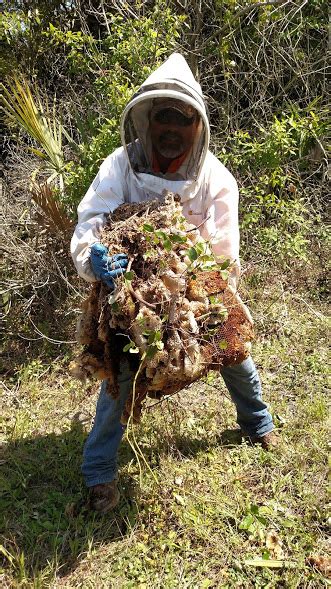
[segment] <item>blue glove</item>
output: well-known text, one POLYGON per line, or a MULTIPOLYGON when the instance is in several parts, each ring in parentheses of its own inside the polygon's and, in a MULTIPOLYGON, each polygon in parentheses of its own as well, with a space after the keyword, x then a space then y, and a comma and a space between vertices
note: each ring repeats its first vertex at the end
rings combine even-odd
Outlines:
POLYGON ((109 256, 107 247, 106 247, 100 243, 94 243, 91 247, 91 252, 90 257, 92 269, 96 277, 105 283, 111 290, 115 290, 115 284, 114 279, 124 273, 128 265, 128 259, 126 254, 117 254, 109 256))

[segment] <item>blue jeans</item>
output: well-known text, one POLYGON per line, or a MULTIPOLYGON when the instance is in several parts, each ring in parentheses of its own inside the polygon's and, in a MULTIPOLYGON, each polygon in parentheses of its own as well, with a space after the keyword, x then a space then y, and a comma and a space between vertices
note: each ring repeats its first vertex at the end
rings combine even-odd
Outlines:
MULTIPOLYGON (((83 456, 82 472, 88 487, 107 482, 111 482, 117 475, 117 453, 125 428, 119 421, 132 384, 132 377, 127 364, 123 362, 121 368, 118 380, 120 393, 118 399, 113 399, 107 392, 107 384, 105 380, 102 384, 100 394, 98 399, 94 424, 85 444, 83 456)), ((237 421, 244 434, 251 436, 263 436, 274 429, 272 418, 263 400, 260 380, 253 361, 250 356, 242 364, 224 368, 220 371, 237 410, 237 421)))

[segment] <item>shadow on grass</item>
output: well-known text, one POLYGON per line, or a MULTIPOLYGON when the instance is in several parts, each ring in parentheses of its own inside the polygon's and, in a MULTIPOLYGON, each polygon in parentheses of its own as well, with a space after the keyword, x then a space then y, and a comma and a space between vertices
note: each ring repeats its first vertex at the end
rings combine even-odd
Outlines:
MULTIPOLYGON (((131 530, 135 523, 138 509, 135 499, 135 489, 131 479, 124 474, 121 478, 121 487, 125 487, 125 496, 111 515, 98 516, 87 509, 87 493, 80 472, 83 445, 86 435, 81 423, 73 421, 71 430, 58 435, 54 434, 40 435, 10 442, 4 446, 1 458, 1 481, 0 510, 2 543, 5 548, 2 555, 5 561, 5 568, 10 564, 13 573, 19 576, 37 577, 44 569, 56 569, 61 576, 67 574, 76 567, 80 559, 87 554, 91 544, 111 542, 121 539, 131 530)), ((132 459, 130 448, 123 448, 124 452, 125 462, 132 459)))
MULTIPOLYGON (((161 432, 159 432, 159 438, 156 450, 156 454, 170 454, 180 459, 193 457, 201 452, 205 452, 213 448, 223 447, 229 449, 234 448, 242 444, 243 439, 241 430, 236 428, 237 429, 228 429, 223 431, 212 439, 208 436, 196 437, 196 435, 190 435, 176 434, 170 439, 162 439, 161 432)), ((155 449, 151 448, 150 450, 153 454, 155 459, 155 449)))
MULTIPOLYGON (((87 509, 87 494, 80 472, 83 444, 87 436, 80 421, 73 421, 70 431, 59 434, 38 435, 6 444, 1 462, 2 466, 0 507, 3 542, 5 549, 5 567, 10 564, 14 574, 35 578, 45 570, 57 570, 58 575, 63 576, 74 570, 82 557, 86 556, 91 545, 115 542, 130 534, 137 518, 139 507, 135 499, 136 491, 133 481, 124 471, 120 478, 121 500, 118 507, 110 514, 100 517, 87 509)), ((178 456, 193 456, 215 444, 229 446, 229 439, 239 444, 238 432, 229 430, 222 433, 218 440, 211 444, 207 438, 197 439, 175 435, 171 447, 158 440, 146 450, 146 458, 153 468, 157 467, 159 455, 176 450, 178 456)), ((120 452, 120 468, 131 461, 134 456, 128 442, 123 441, 120 452)))

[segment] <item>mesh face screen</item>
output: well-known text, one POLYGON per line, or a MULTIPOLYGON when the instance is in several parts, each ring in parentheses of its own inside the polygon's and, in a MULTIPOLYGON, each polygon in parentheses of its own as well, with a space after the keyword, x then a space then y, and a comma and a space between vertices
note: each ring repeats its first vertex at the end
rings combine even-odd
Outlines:
POLYGON ((153 116, 153 120, 162 125, 168 125, 172 124, 181 127, 187 127, 191 126, 194 122, 196 117, 195 116, 187 117, 182 113, 177 110, 171 108, 167 108, 158 112, 153 116))
MULTIPOLYGON (((145 106, 140 104, 131 109, 127 114, 124 123, 124 138, 131 167, 135 172, 155 175, 152 164, 152 157, 153 149, 151 137, 149 113, 148 105, 145 106)), ((204 150, 206 139, 206 130, 201 118, 198 123, 198 129, 195 141, 193 147, 182 171, 182 176, 174 180, 188 180, 195 181, 198 177, 199 172, 202 166, 204 150)), ((154 117, 160 117, 160 123, 166 127, 166 122, 175 121, 179 128, 189 130, 191 126, 196 120, 196 115, 189 117, 174 109, 168 108, 155 113, 154 117)))

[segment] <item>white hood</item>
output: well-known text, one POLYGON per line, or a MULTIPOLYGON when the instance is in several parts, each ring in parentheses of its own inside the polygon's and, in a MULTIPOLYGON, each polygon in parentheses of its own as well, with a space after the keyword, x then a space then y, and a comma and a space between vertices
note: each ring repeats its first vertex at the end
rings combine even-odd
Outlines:
POLYGON ((125 108, 121 121, 121 139, 131 167, 138 177, 142 175, 141 181, 146 182, 146 175, 155 175, 151 167, 151 159, 152 149, 149 131, 149 113, 152 107, 153 99, 163 97, 178 99, 194 107, 200 115, 200 122, 196 138, 193 147, 181 168, 175 175, 167 175, 168 180, 184 180, 187 186, 187 181, 194 183, 199 179, 208 149, 210 132, 208 119, 200 85, 195 79, 184 57, 178 53, 173 53, 162 65, 149 76, 125 108))

